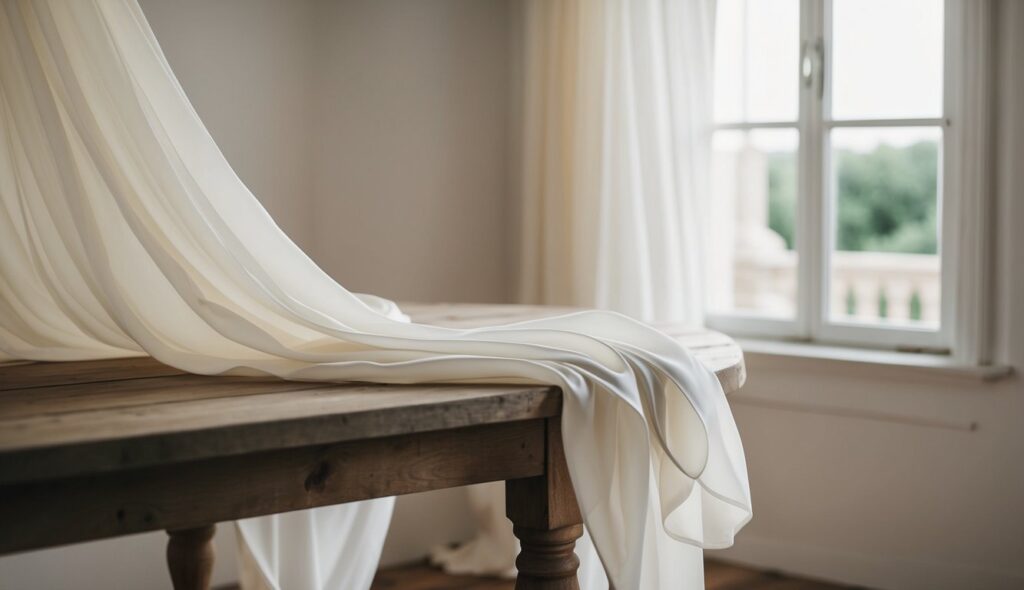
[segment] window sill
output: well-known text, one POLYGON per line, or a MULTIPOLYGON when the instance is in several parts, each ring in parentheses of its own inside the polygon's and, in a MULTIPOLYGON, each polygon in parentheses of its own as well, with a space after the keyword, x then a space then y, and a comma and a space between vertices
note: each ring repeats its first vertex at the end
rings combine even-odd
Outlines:
POLYGON ((1007 378, 1014 372, 1010 365, 972 365, 959 362, 947 355, 878 350, 826 345, 814 343, 756 339, 736 339, 749 361, 817 361, 865 370, 885 369, 888 374, 894 371, 910 376, 923 376, 960 379, 969 381, 994 382, 1007 378))

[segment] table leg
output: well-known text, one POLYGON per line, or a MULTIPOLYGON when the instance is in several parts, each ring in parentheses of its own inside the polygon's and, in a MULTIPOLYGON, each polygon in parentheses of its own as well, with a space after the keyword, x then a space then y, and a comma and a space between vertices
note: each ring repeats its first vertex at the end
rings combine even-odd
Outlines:
POLYGON ((167 559, 174 590, 208 590, 214 561, 214 553, 212 539, 216 529, 215 524, 190 529, 168 530, 169 538, 167 549, 167 559))
POLYGON ((521 551, 516 562, 518 574, 515 590, 578 590, 577 569, 580 562, 574 551, 575 542, 583 533, 582 520, 568 473, 561 441, 559 418, 547 419, 546 436, 545 476, 506 481, 506 512, 514 526, 514 533, 521 542, 521 551))

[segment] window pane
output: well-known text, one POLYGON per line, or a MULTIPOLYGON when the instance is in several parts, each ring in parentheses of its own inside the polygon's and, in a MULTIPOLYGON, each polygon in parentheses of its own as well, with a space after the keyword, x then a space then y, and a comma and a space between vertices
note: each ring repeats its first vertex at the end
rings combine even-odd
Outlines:
POLYGON ((777 0, 770 2, 759 0, 718 0, 716 16, 715 117, 717 122, 795 121, 798 115, 799 0, 777 0))
POLYGON ((775 317, 794 318, 796 296, 797 255, 794 249, 796 217, 798 132, 794 129, 761 129, 746 131, 724 130, 716 132, 713 139, 713 204, 710 230, 712 255, 709 264, 708 299, 711 310, 718 313, 745 312, 775 317))
POLYGON ((938 327, 940 315, 940 275, 937 183, 940 158, 941 129, 936 127, 916 128, 849 128, 832 130, 831 141, 832 185, 835 197, 835 247, 831 259, 830 315, 834 321, 899 324, 931 328, 938 327))
POLYGON ((832 22, 832 116, 836 119, 915 118, 941 117, 943 88, 943 0, 834 0, 832 22))

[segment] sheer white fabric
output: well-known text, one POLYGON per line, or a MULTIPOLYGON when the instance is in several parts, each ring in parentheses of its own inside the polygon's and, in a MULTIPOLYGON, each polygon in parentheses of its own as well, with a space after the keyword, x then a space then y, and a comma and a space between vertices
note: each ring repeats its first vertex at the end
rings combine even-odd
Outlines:
MULTIPOLYGON (((520 192, 523 206, 519 277, 521 299, 528 302, 593 306, 620 311, 644 319, 698 323, 702 320, 701 283, 701 205, 708 190, 714 17, 714 0, 526 0, 524 6, 522 170, 520 192)), ((502 511, 503 487, 484 485, 471 493, 481 534, 462 548, 436 550, 433 560, 452 572, 511 573, 517 546, 502 511)), ((607 589, 595 554, 583 543, 578 549, 583 570, 596 573, 580 577, 583 590, 607 589)), ((672 558, 693 576, 683 587, 698 587, 702 568, 701 552, 693 547, 672 558)))
MULTIPOLYGON (((610 579, 617 588, 683 588, 673 554, 686 545, 722 548, 751 515, 742 446, 718 380, 670 338, 625 316, 607 312, 588 312, 491 328, 456 330, 408 323, 390 302, 350 293, 327 276, 282 233, 225 161, 180 88, 137 4, 131 0, 0 0, 0 350, 10 357, 45 360, 73 360, 149 354, 167 364, 200 374, 269 374, 289 379, 330 381, 546 383, 562 387, 565 393, 563 424, 570 473, 590 535, 610 579)), ((269 583, 281 588, 366 587, 385 531, 384 500, 241 524, 240 530, 269 583), (309 547, 316 547, 316 573, 286 563, 310 563, 309 547), (326 518, 336 510, 338 527, 326 518)))
POLYGON ((520 298, 527 302, 576 305, 616 310, 641 319, 700 324, 703 320, 701 234, 709 183, 709 138, 713 76, 714 0, 528 0, 525 4, 523 85, 524 89, 521 194, 523 207, 519 275, 520 298))
POLYGON ((241 540, 239 553, 240 585, 244 590, 369 588, 373 579, 383 543, 384 533, 388 528, 394 503, 393 497, 339 506, 331 506, 242 520, 235 523, 241 540))

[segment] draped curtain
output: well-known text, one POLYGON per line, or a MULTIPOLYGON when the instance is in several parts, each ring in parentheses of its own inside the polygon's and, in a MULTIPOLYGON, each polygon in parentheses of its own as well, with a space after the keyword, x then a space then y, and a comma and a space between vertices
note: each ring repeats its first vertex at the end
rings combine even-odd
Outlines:
MULTIPOLYGON (((716 377, 671 338, 627 316, 607 311, 588 311, 505 326, 460 330, 410 323, 393 303, 348 291, 320 270, 277 226, 229 166, 188 101, 135 0, 0 0, 0 354, 20 359, 60 361, 148 355, 177 368, 199 374, 271 375, 292 380, 397 383, 536 383, 560 387, 564 393, 562 423, 568 467, 589 535, 582 548, 616 588, 675 589, 701 586, 690 565, 699 569, 700 548, 727 546, 752 514, 743 451, 732 415, 716 377)), ((654 285, 640 298, 617 286, 600 289, 595 301, 645 315, 672 308, 673 289, 694 290, 679 271, 680 259, 697 254, 682 241, 676 254, 651 254, 650 242, 676 231, 661 215, 688 217, 675 193, 687 182, 672 165, 684 123, 649 119, 651 108, 676 111, 652 93, 686 87, 686 74, 669 67, 668 54, 695 40, 679 39, 684 21, 706 15, 693 0, 565 4, 553 14, 579 23, 579 46, 613 48, 607 68, 581 51, 578 67, 600 81, 602 111, 630 107, 632 120, 569 134, 582 154, 597 148, 575 143, 600 131, 601 166, 581 158, 580 170, 601 176, 600 223, 624 240, 572 239, 620 253, 581 263, 613 281, 647 279, 654 285), (665 209, 634 206, 627 187, 665 209), (613 154, 629 154, 629 172, 612 170, 613 154), (639 103, 637 96, 649 83, 651 95, 639 103), (583 35, 592 20, 602 26, 583 35)), ((260 567, 258 585, 289 590, 368 587, 390 516, 391 498, 239 522, 244 552, 260 567)), ((549 23, 543 2, 528 7, 529 23, 549 23)), ((575 226, 577 215, 591 220, 594 210, 581 208, 556 222, 575 226)), ((584 195, 594 177, 573 181, 571 195, 584 195)))
POLYGON ((523 120, 519 297, 526 302, 581 305, 612 309, 646 320, 668 320, 699 324, 702 320, 702 227, 709 182, 709 138, 713 65, 714 0, 539 0, 526 2, 523 67, 523 120))

